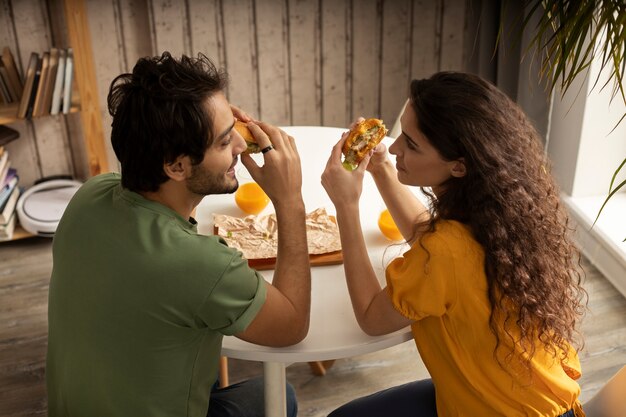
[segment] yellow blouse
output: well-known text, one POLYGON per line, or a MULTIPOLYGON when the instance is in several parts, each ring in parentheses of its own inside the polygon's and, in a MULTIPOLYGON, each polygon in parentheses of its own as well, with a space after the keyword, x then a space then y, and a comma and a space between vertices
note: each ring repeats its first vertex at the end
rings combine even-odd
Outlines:
POLYGON ((490 308, 484 264, 484 250, 465 225, 454 221, 439 221, 434 233, 427 235, 422 240, 423 248, 418 241, 401 257, 394 260, 388 267, 386 273, 389 294, 396 309, 404 316, 415 321, 412 330, 417 347, 435 385, 438 417, 481 416, 527 416, 556 417, 573 408, 578 416, 584 416, 578 400, 580 388, 576 381, 581 375, 579 358, 571 347, 566 361, 551 357, 538 343, 531 364, 530 371, 518 362, 507 362, 505 357, 511 346, 511 340, 502 335, 498 357, 506 369, 500 366, 494 355, 496 340, 489 326, 490 308))

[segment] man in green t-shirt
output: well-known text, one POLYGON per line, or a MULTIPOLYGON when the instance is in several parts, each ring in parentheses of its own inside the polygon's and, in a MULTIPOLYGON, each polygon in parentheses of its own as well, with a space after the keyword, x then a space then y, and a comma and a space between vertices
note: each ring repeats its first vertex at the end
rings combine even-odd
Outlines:
MULTIPOLYGON (((50 416, 196 416, 263 416, 263 384, 258 378, 221 389, 215 385, 223 335, 234 335, 249 342, 271 346, 283 346, 300 342, 308 332, 310 301, 310 270, 307 248, 300 159, 293 138, 274 126, 254 121, 237 108, 230 106, 223 93, 227 78, 206 57, 173 59, 167 51, 160 57, 139 59, 131 74, 122 74, 113 81, 108 97, 109 112, 113 116, 111 142, 121 167, 121 174, 108 173, 89 179, 70 202, 56 232, 53 248, 53 271, 50 285, 47 384, 50 416), (199 235, 191 212, 209 194, 233 193, 239 187, 234 170, 239 158, 272 201, 277 214, 279 247, 275 273, 271 285, 249 266, 239 251, 229 248, 219 237, 199 235), (245 141, 233 128, 235 118, 245 121, 263 150, 264 163, 261 167, 247 154, 245 141)), ((294 417, 298 411, 292 387, 288 386, 288 413, 294 417)))

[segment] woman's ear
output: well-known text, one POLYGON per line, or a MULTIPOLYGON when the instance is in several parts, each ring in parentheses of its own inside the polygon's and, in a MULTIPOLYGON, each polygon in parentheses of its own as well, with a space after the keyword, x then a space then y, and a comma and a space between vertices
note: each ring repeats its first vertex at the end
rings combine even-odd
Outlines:
POLYGON ((466 174, 466 167, 464 158, 461 158, 453 162, 451 173, 452 176, 458 178, 464 177, 466 174))
POLYGON ((179 156, 172 162, 168 162, 164 163, 163 168, 166 175, 171 179, 175 181, 182 181, 186 179, 188 175, 190 168, 190 162, 188 156, 179 156))

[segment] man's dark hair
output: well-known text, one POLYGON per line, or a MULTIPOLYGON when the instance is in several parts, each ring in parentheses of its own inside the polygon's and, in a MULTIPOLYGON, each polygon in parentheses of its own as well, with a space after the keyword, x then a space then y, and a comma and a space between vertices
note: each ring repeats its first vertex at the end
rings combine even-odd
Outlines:
POLYGON ((174 59, 169 52, 165 52, 159 57, 148 57, 139 59, 132 72, 119 75, 112 81, 107 100, 109 112, 113 118, 111 140, 114 151, 121 164, 122 186, 133 191, 155 191, 168 179, 163 170, 163 163, 172 162, 181 155, 189 156, 193 164, 198 164, 203 160, 205 152, 213 140, 212 117, 205 104, 206 99, 223 90, 227 84, 227 74, 216 67, 205 55, 199 53, 197 58, 182 56, 180 60, 174 59))

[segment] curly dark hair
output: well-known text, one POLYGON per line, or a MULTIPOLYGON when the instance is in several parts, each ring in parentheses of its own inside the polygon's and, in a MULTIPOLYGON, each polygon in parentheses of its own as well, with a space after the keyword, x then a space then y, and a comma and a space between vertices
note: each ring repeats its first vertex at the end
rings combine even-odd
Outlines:
MULTIPOLYGON (((577 327, 586 309, 587 295, 581 284, 580 252, 572 242, 568 217, 560 202, 558 188, 549 170, 548 163, 543 154, 539 134, 521 109, 496 87, 477 76, 453 72, 440 72, 427 79, 415 80, 411 83, 411 104, 417 115, 419 128, 444 159, 450 161, 464 157, 467 173, 464 177, 448 179, 441 196, 429 194, 433 215, 424 229, 432 231, 439 219, 455 220, 469 225, 476 240, 483 246, 491 307, 490 327, 496 338, 496 354, 504 336, 521 346, 522 363, 528 364, 536 351, 537 340, 552 357, 560 356, 563 360, 570 345, 582 348, 577 327)), ((506 355, 507 361, 515 354, 512 350, 506 355)))
POLYGON ((199 53, 197 58, 182 56, 180 60, 175 59, 166 51, 159 57, 147 57, 139 59, 132 72, 119 75, 112 81, 107 99, 109 112, 113 118, 111 140, 114 151, 121 165, 122 186, 133 191, 155 191, 168 179, 163 170, 163 163, 172 162, 180 155, 188 155, 194 165, 203 160, 206 149, 213 141, 212 119, 206 106, 206 99, 223 90, 227 84, 227 74, 219 69, 205 56, 199 53))

